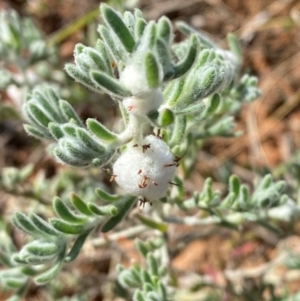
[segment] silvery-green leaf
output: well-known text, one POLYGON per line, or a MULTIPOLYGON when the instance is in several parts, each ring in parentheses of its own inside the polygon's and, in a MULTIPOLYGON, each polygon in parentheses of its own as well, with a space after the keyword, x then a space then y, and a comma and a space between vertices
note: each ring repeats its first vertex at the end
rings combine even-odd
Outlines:
POLYGON ((65 221, 68 222, 76 224, 82 224, 87 221, 86 217, 85 216, 76 214, 73 212, 71 210, 59 197, 55 197, 53 201, 53 207, 58 216, 65 221))
POLYGON ((198 41, 195 35, 191 35, 189 42, 188 51, 188 52, 183 60, 182 60, 173 67, 174 71, 174 78, 180 77, 181 76, 185 74, 191 68, 195 61, 197 55, 198 45, 198 41))
POLYGON ((188 79, 185 88, 185 94, 181 94, 180 98, 177 102, 184 102, 189 104, 194 102, 200 99, 202 99, 208 96, 214 92, 216 92, 221 83, 221 78, 219 77, 218 68, 216 65, 212 64, 204 67, 198 70, 196 74, 193 75, 193 78, 188 79))
POLYGON ((140 18, 144 18, 143 14, 141 10, 137 8, 135 8, 134 11, 134 15, 136 19, 140 18))
POLYGON ((76 65, 69 63, 65 65, 65 69, 67 72, 75 81, 79 82, 89 88, 93 90, 97 89, 95 88, 93 83, 89 77, 89 76, 83 73, 76 65))
POLYGON ((80 72, 86 76, 88 76, 89 71, 93 68, 93 63, 91 59, 84 53, 82 53, 75 56, 74 59, 76 66, 80 72))
POLYGON ((92 64, 93 69, 97 69, 102 70, 108 73, 111 71, 109 66, 108 66, 103 58, 99 52, 94 49, 90 47, 86 47, 84 50, 84 53, 89 57, 92 64))
POLYGON ((144 32, 145 28, 147 24, 145 20, 141 18, 138 18, 135 24, 135 26, 134 35, 136 40, 139 40, 142 36, 144 32))
POLYGON ((81 142, 84 146, 93 151, 97 153, 101 153, 105 152, 105 150, 104 146, 97 142, 87 130, 83 128, 76 128, 76 135, 77 137, 81 142))
POLYGON ((71 123, 67 123, 60 126, 60 127, 65 137, 65 135, 75 138, 77 137, 76 132, 76 130, 78 126, 75 124, 71 123))
POLYGON ((130 270, 125 270, 121 272, 118 277, 118 280, 120 283, 124 288, 129 288, 138 287, 140 283, 135 280, 130 270))
POLYGON ((47 45, 45 41, 41 40, 36 40, 38 41, 33 41, 29 46, 30 59, 30 63, 33 64, 40 60, 45 59, 47 56, 47 45))
POLYGON ((9 40, 9 44, 15 51, 19 51, 21 46, 21 37, 20 33, 13 23, 8 23, 7 25, 9 32, 10 39, 9 40))
POLYGON ((51 218, 50 221, 51 225, 58 231, 62 233, 74 235, 82 234, 81 233, 86 231, 84 225, 73 224, 65 222, 62 220, 55 218, 51 218))
POLYGON ((164 127, 169 125, 173 123, 174 119, 174 115, 173 111, 167 108, 163 108, 158 111, 153 111, 146 115, 151 119, 151 120, 153 123, 159 127, 164 127))
POLYGON ((158 63, 155 56, 150 52, 149 52, 147 53, 146 54, 144 60, 146 77, 147 83, 150 88, 154 88, 158 86, 160 83, 160 72, 158 63))
POLYGON ((247 206, 247 205, 249 198, 249 190, 247 186, 243 184, 242 186, 241 184, 240 191, 238 201, 241 208, 246 208, 247 206))
POLYGON ((11 257, 12 262, 19 265, 27 265, 28 263, 24 260, 20 258, 19 254, 13 254, 11 257))
POLYGON ((45 235, 56 236, 60 236, 60 233, 53 228, 52 226, 39 216, 37 214, 33 213, 31 213, 30 216, 29 215, 31 221, 37 229, 38 229, 45 235))
POLYGON ((112 203, 111 202, 119 201, 122 197, 121 195, 115 195, 115 194, 113 195, 108 193, 100 188, 98 188, 95 190, 96 194, 100 197, 100 199, 106 202, 112 203))
POLYGON ((61 269, 62 265, 62 263, 63 262, 59 261, 48 270, 39 275, 34 279, 35 281, 38 285, 42 285, 50 281, 55 278, 61 269))
POLYGON ((12 217, 12 221, 16 227, 17 227, 23 231, 33 236, 42 236, 42 234, 36 226, 35 228, 35 226, 26 215, 20 212, 15 212, 12 217))
POLYGON ((49 123, 52 121, 47 115, 39 106, 32 102, 26 104, 29 113, 32 119, 43 128, 47 128, 49 123))
POLYGON ((159 39, 156 39, 155 49, 160 63, 162 65, 165 76, 165 78, 167 73, 168 78, 169 80, 170 76, 168 74, 171 70, 172 72, 172 78, 174 75, 174 71, 170 63, 171 61, 171 57, 169 49, 165 42, 161 39, 157 38, 159 39))
POLYGON ((196 116, 197 114, 198 118, 200 115, 202 120, 203 116, 202 115, 206 108, 205 104, 201 101, 199 102, 197 102, 190 105, 185 105, 183 104, 179 107, 180 106, 176 107, 173 108, 173 112, 177 115, 181 115, 182 114, 196 116))
POLYGON ((103 154, 98 154, 92 150, 90 149, 84 148, 84 147, 78 140, 71 138, 63 138, 59 140, 59 148, 71 157, 81 160, 83 162, 89 163, 92 159, 98 156, 100 156, 103 154))
POLYGON ((141 274, 141 267, 139 265, 135 264, 131 266, 130 271, 132 277, 136 283, 142 284, 141 281, 142 280, 141 277, 140 272, 141 274))
POLYGON ((239 195, 240 187, 240 182, 237 176, 235 175, 231 175, 229 182, 229 188, 230 186, 229 190, 235 194, 237 196, 239 195))
POLYGON ((134 293, 133 298, 132 296, 133 300, 134 301, 147 301, 147 299, 145 299, 144 295, 145 294, 140 291, 140 290, 136 290, 134 293))
POLYGON ((146 217, 141 215, 137 215, 137 217, 141 223, 149 227, 150 228, 157 230, 164 233, 167 232, 168 228, 167 224, 166 224, 159 222, 155 221, 151 218, 146 217))
POLYGON ((108 25, 114 32, 118 37, 120 41, 128 52, 131 53, 135 44, 135 43, 134 39, 129 30, 117 12, 116 12, 110 7, 105 4, 102 3, 100 7, 101 13, 104 20, 108 25))
POLYGON ((135 20, 135 16, 130 12, 125 10, 123 19, 126 26, 129 30, 132 35, 134 34, 135 20))
POLYGON ((283 191, 286 187, 286 183, 283 181, 278 181, 278 182, 274 184, 274 186, 275 190, 279 193, 278 194, 283 192, 283 191))
POLYGON ((75 45, 74 50, 74 56, 76 56, 82 53, 86 46, 82 45, 84 44, 79 43, 75 45))
POLYGON ((217 93, 211 97, 208 99, 207 99, 205 111, 203 113, 201 117, 207 117, 213 114, 217 109, 220 103, 220 95, 217 93))
POLYGON ((139 43, 138 49, 139 49, 144 52, 146 50, 150 50, 154 47, 155 43, 156 35, 156 25, 154 21, 150 21, 146 26, 143 32, 143 36, 142 36, 140 44, 139 43))
POLYGON ((106 222, 103 225, 100 231, 105 233, 113 229, 116 225, 120 223, 127 213, 130 210, 134 203, 136 198, 131 196, 124 196, 121 200, 116 203, 115 204, 118 210, 119 211, 117 215, 112 217, 106 222))
POLYGON ((210 126, 207 130, 208 134, 211 136, 218 136, 231 137, 233 134, 232 130, 233 130, 235 123, 234 125, 234 120, 233 116, 225 116, 219 120, 215 123, 210 126))
POLYGON ((111 205, 101 206, 97 206, 96 204, 92 203, 88 203, 88 207, 94 214, 102 216, 110 215, 111 216, 116 216, 118 214, 118 210, 116 206, 111 205))
POLYGON ((152 253, 148 253, 147 256, 146 261, 147 259, 147 265, 149 268, 149 272, 152 274, 150 275, 159 276, 158 271, 158 262, 156 258, 154 257, 152 253))
POLYGON ((50 122, 48 126, 49 131, 51 135, 52 135, 55 140, 58 140, 64 136, 64 134, 59 125, 59 124, 52 122, 50 122))
POLYGON ((213 53, 213 50, 211 49, 202 49, 198 55, 193 69, 196 70, 197 70, 205 65, 205 63, 209 62, 210 61, 211 53, 213 53))
POLYGON ((173 36, 172 26, 170 21, 167 17, 163 16, 158 20, 157 29, 157 36, 163 40, 168 46, 171 44, 173 36))
POLYGON ((236 194, 233 192, 229 192, 229 193, 224 199, 220 205, 219 208, 230 208, 235 209, 236 205, 235 205, 236 203, 237 198, 238 200, 238 195, 234 195, 236 194))
POLYGON ((175 145, 180 144, 180 143, 182 140, 185 132, 186 126, 186 116, 182 115, 184 116, 176 116, 175 119, 174 127, 170 143, 172 146, 175 145))
POLYGON ((84 167, 90 165, 90 163, 85 160, 83 162, 81 159, 77 158, 75 158, 66 153, 59 148, 55 148, 54 150, 54 154, 57 160, 62 163, 65 164, 72 166, 79 167, 84 167))
MULTIPOLYGON (((141 272, 142 281, 144 284, 148 283, 152 285, 153 283, 151 276, 148 271, 143 269, 141 272)), ((151 289, 152 291, 152 288, 151 289)))
POLYGON ((111 63, 110 63, 106 49, 104 44, 102 40, 98 39, 95 47, 102 59, 106 67, 105 66, 105 70, 107 70, 107 73, 112 76, 113 75, 111 63))
MULTIPOLYGON (((1 285, 2 287, 10 290, 15 290, 17 289, 23 291, 26 289, 22 289, 26 286, 23 284, 27 284, 28 279, 27 278, 27 277, 20 275, 15 275, 3 277, 3 275, 1 275, 2 281, 1 285)), ((14 298, 14 296, 13 296, 6 300, 9 301, 17 301, 17 298, 19 297, 14 298)))
POLYGON ((165 102, 171 107, 175 106, 177 101, 179 98, 184 89, 185 80, 182 78, 171 81, 169 84, 168 84, 163 93, 164 93, 165 102))
POLYGON ((167 108, 163 108, 163 109, 159 111, 158 124, 163 127, 172 124, 174 121, 174 115, 173 111, 167 108))
POLYGON ((51 139, 51 136, 47 133, 41 130, 36 127, 26 124, 25 123, 24 128, 25 130, 28 135, 33 136, 36 138, 41 139, 51 139))
POLYGON ((117 135, 109 130, 103 125, 101 123, 94 119, 89 118, 86 122, 88 128, 95 136, 104 141, 111 142, 112 142, 116 141, 117 137, 117 135))
POLYGON ((131 95, 130 91, 117 80, 103 72, 94 70, 90 71, 90 76, 94 86, 103 91, 110 94, 113 94, 119 97, 126 97, 131 96, 131 95))
POLYGON ((58 248, 57 244, 53 242, 49 242, 40 240, 36 240, 32 242, 31 242, 24 247, 27 253, 28 252, 33 255, 40 256, 48 256, 56 254, 58 250, 58 248))
POLYGON ((227 38, 228 44, 230 49, 237 59, 238 63, 241 64, 242 62, 242 51, 241 47, 237 38, 234 34, 229 33, 228 35, 227 33, 227 38))
POLYGON ((48 100, 52 102, 53 106, 55 104, 58 104, 59 98, 58 94, 56 92, 53 88, 49 87, 47 87, 43 89, 43 93, 46 95, 48 100))
POLYGON ((59 103, 60 109, 64 116, 68 121, 73 120, 80 126, 83 126, 83 124, 80 119, 79 117, 73 108, 68 102, 64 100, 60 100, 59 103))
POLYGON ((157 110, 154 110, 150 111, 147 115, 147 116, 155 125, 157 122, 157 120, 159 116, 159 112, 157 110))
POLYGON ((125 55, 121 53, 119 47, 118 49, 118 45, 111 35, 111 34, 107 28, 103 25, 99 25, 98 28, 98 32, 99 32, 104 43, 106 47, 109 52, 110 56, 111 56, 115 63, 117 63, 122 60, 125 56, 125 55))
POLYGON ((146 246, 144 242, 139 239, 136 239, 135 242, 135 246, 138 251, 146 258, 149 251, 149 250, 146 246))
POLYGON ((72 193, 70 195, 70 199, 75 208, 81 213, 85 215, 90 216, 92 215, 92 213, 85 202, 79 197, 76 194, 72 193))
POLYGON ((205 97, 213 92, 220 84, 222 79, 218 77, 218 73, 216 68, 217 67, 213 66, 209 68, 206 68, 206 70, 203 70, 202 76, 199 82, 199 90, 202 90, 203 92, 201 96, 201 97, 205 97))
POLYGON ((80 252, 86 240, 86 239, 90 233, 90 231, 88 231, 83 233, 78 236, 73 244, 72 248, 66 256, 64 260, 67 264, 68 263, 76 259, 80 252))
POLYGON ((257 185, 257 188, 260 189, 264 189, 269 188, 272 184, 273 180, 272 182, 272 176, 269 174, 265 176, 259 183, 259 185, 257 185))
POLYGON ((166 300, 168 298, 168 294, 166 288, 166 287, 161 280, 160 282, 159 280, 158 286, 157 284, 158 288, 158 292, 163 300, 166 300))

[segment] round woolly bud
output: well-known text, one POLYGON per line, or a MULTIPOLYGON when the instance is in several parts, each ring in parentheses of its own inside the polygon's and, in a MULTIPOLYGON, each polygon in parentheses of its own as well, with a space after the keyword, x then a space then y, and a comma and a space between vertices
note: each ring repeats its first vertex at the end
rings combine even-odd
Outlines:
POLYGON ((144 116, 146 115, 150 112, 159 108, 163 102, 163 97, 162 93, 160 89, 154 89, 142 94, 141 97, 137 96, 128 97, 123 100, 123 103, 128 112, 139 116, 144 116))
POLYGON ((165 197, 170 182, 175 172, 176 164, 174 161, 174 157, 168 146, 164 141, 157 137, 152 135, 149 135, 143 139, 143 145, 133 146, 129 146, 113 165, 113 174, 116 175, 115 181, 129 194, 145 198, 150 201, 165 197))
POLYGON ((141 67, 138 68, 137 66, 133 65, 129 65, 125 67, 125 69, 121 72, 120 77, 120 82, 134 95, 136 95, 144 92, 146 87, 148 86, 146 80, 145 75, 141 67))

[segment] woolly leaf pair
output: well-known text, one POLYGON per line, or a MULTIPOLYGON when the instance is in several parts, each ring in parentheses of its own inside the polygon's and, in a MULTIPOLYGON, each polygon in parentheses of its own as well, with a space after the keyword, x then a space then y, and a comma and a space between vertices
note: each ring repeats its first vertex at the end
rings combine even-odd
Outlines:
POLYGON ((28 95, 27 99, 23 107, 23 111, 26 118, 30 123, 24 126, 27 133, 41 139, 53 139, 57 141, 57 145, 53 151, 55 156, 61 163, 73 166, 88 166, 90 165, 99 166, 107 164, 115 153, 115 148, 110 145, 117 140, 117 136, 108 130, 94 119, 87 119, 87 125, 88 129, 85 128, 79 117, 70 104, 64 100, 60 100, 54 90, 50 88, 41 86, 37 88, 33 91, 32 95, 28 95))
POLYGON ((28 216, 20 212, 15 212, 12 218, 14 225, 26 233, 36 238, 24 246, 19 253, 13 255, 12 260, 15 264, 29 266, 38 266, 43 265, 43 268, 35 272, 35 281, 39 284, 46 283, 55 277, 61 268, 63 264, 74 260, 78 255, 87 237, 94 228, 100 225, 102 232, 106 232, 112 229, 120 222, 131 207, 135 199, 131 197, 113 197, 98 188, 97 192, 105 202, 109 199, 110 204, 100 206, 91 202, 84 202, 81 198, 74 194, 70 194, 70 200, 71 206, 65 204, 60 198, 55 197, 53 201, 53 207, 59 218, 52 218, 47 222, 39 216, 33 213, 28 216), (69 247, 69 243, 74 237, 75 239, 69 247))
POLYGON ((235 175, 231 175, 229 183, 229 192, 223 199, 219 191, 213 191, 212 186, 212 181, 210 178, 206 179, 203 189, 201 193, 195 193, 193 198, 183 204, 187 208, 201 207, 202 208, 217 208, 228 209, 241 212, 254 211, 258 209, 267 209, 279 206, 287 202, 287 196, 283 192, 286 184, 282 181, 273 181, 271 175, 267 175, 257 183, 253 194, 249 193, 249 189, 245 184, 241 184, 239 179, 235 175))
POLYGON ((84 128, 69 123, 63 125, 53 124, 49 124, 49 129, 51 133, 55 133, 57 138, 58 133, 62 135, 57 139, 58 143, 54 150, 54 154, 57 159, 61 162, 73 166, 87 166, 91 165, 98 166, 102 166, 108 163, 114 154, 115 152, 115 147, 111 148, 106 144, 96 140, 96 137, 93 137, 89 131, 84 128))
POLYGON ((24 127, 28 134, 32 135, 40 139, 53 139, 52 135, 49 133, 48 126, 50 122, 61 124, 71 121, 77 124, 82 126, 80 119, 77 114, 69 103, 63 100, 60 100, 58 96, 52 88, 45 86, 41 86, 34 89, 31 95, 27 95, 25 102, 23 106, 23 113, 28 122, 30 122, 30 125, 25 125, 24 127))
POLYGON ((127 12, 122 16, 106 5, 101 4, 101 12, 105 25, 100 25, 98 29, 101 37, 94 48, 84 46, 80 44, 77 45, 74 52, 75 64, 66 64, 66 71, 77 81, 94 90, 110 94, 114 98, 121 99, 126 98, 123 105, 128 108, 133 108, 133 112, 139 115, 146 115, 151 111, 159 108, 163 101, 160 89, 165 80, 182 76, 190 69, 194 62, 197 54, 198 42, 196 36, 191 36, 187 53, 180 61, 175 63, 171 53, 172 35, 172 29, 170 21, 167 18, 163 17, 156 23, 152 21, 148 23, 144 20, 140 11, 136 10, 134 14, 127 12))
POLYGON ((136 243, 137 247, 141 254, 145 257, 146 261, 146 268, 141 268, 138 264, 134 265, 127 269, 121 266, 118 267, 119 273, 118 277, 118 281, 123 288, 130 289, 136 288, 136 289, 132 297, 134 301, 149 301, 153 300, 164 301, 169 299, 170 293, 167 288, 162 279, 166 273, 165 269, 161 267, 161 264, 158 256, 154 256, 150 251, 156 250, 157 253, 161 252, 160 248, 161 244, 157 244, 154 240, 144 242, 137 240, 136 243))

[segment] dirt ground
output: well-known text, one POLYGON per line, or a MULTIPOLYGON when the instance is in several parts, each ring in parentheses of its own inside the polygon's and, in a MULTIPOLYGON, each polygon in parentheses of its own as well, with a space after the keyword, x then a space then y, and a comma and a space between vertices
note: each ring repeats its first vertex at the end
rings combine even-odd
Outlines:
MULTIPOLYGON (((274 170, 280 175, 284 165, 300 148, 300 27, 300 1, 290 0, 275 1, 271 0, 176 0, 170 1, 148 0, 139 0, 138 5, 149 19, 156 19, 165 14, 174 22, 184 20, 195 28, 206 31, 218 43, 226 47, 226 34, 231 31, 237 35, 242 45, 244 56, 244 68, 257 77, 261 91, 261 97, 252 103, 245 105, 236 119, 238 129, 244 131, 241 136, 233 139, 217 138, 211 139, 199 153, 198 173, 213 173, 213 169, 225 167, 227 163, 243 180, 251 182, 255 171, 274 170), (200 160, 208 156, 213 160, 200 160)), ((173 254, 172 265, 175 271, 179 274, 187 270, 199 275, 207 275, 219 285, 224 285, 223 270, 241 270, 254 269, 273 259, 283 249, 282 245, 287 244, 298 251, 300 243, 300 225, 290 231, 290 236, 281 237, 269 232, 264 232, 259 226, 251 225, 238 232, 205 228, 198 229, 186 227, 171 226, 171 237, 170 248, 173 254), (187 237, 202 232, 198 239, 189 241, 187 237)), ((2 1, 0 3, 0 8, 13 7, 23 14, 30 14, 48 36, 94 7, 100 2, 95 0, 84 1, 68 0, 62 1, 54 0, 2 1)), ((20 126, 3 131, 0 124, 0 138, 3 143, 0 147, 0 168, 6 166, 22 166, 27 160, 34 143, 26 137, 20 126)), ((91 284, 97 277, 98 273, 106 275, 110 259, 106 251, 95 255, 90 263, 88 257, 83 256, 77 264, 91 284)), ((60 52, 63 59, 72 57, 74 41, 80 40, 80 34, 76 33, 61 43, 60 52)), ((119 242, 121 250, 128 253, 133 252, 132 242, 125 239, 119 242)), ((290 291, 299 291, 300 281, 291 281, 289 287, 290 291)), ((29 300, 39 300, 40 289, 35 287, 29 300)), ((46 162, 46 167, 55 171, 54 163, 46 162)), ((96 292, 94 300, 103 300, 102 294, 96 292)), ((286 270, 278 268, 272 272, 285 274, 286 270)), ((250 287, 258 284, 252 279, 250 287)), ((203 181, 195 176, 194 181, 203 181)), ((225 296, 223 300, 231 300, 225 296)), ((71 295, 72 291, 65 294, 71 295)))

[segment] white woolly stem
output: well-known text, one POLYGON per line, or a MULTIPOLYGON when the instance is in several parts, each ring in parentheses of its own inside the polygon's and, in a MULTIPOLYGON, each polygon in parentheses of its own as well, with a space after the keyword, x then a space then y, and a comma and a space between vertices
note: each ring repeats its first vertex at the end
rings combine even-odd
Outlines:
POLYGON ((133 114, 129 114, 129 121, 124 131, 118 135, 118 143, 122 145, 131 141, 134 144, 141 144, 143 139, 143 133, 145 122, 145 120, 139 116, 137 116, 133 114))
POLYGON ((125 126, 127 126, 129 119, 129 117, 123 105, 122 101, 119 102, 119 107, 122 117, 123 121, 125 126))

